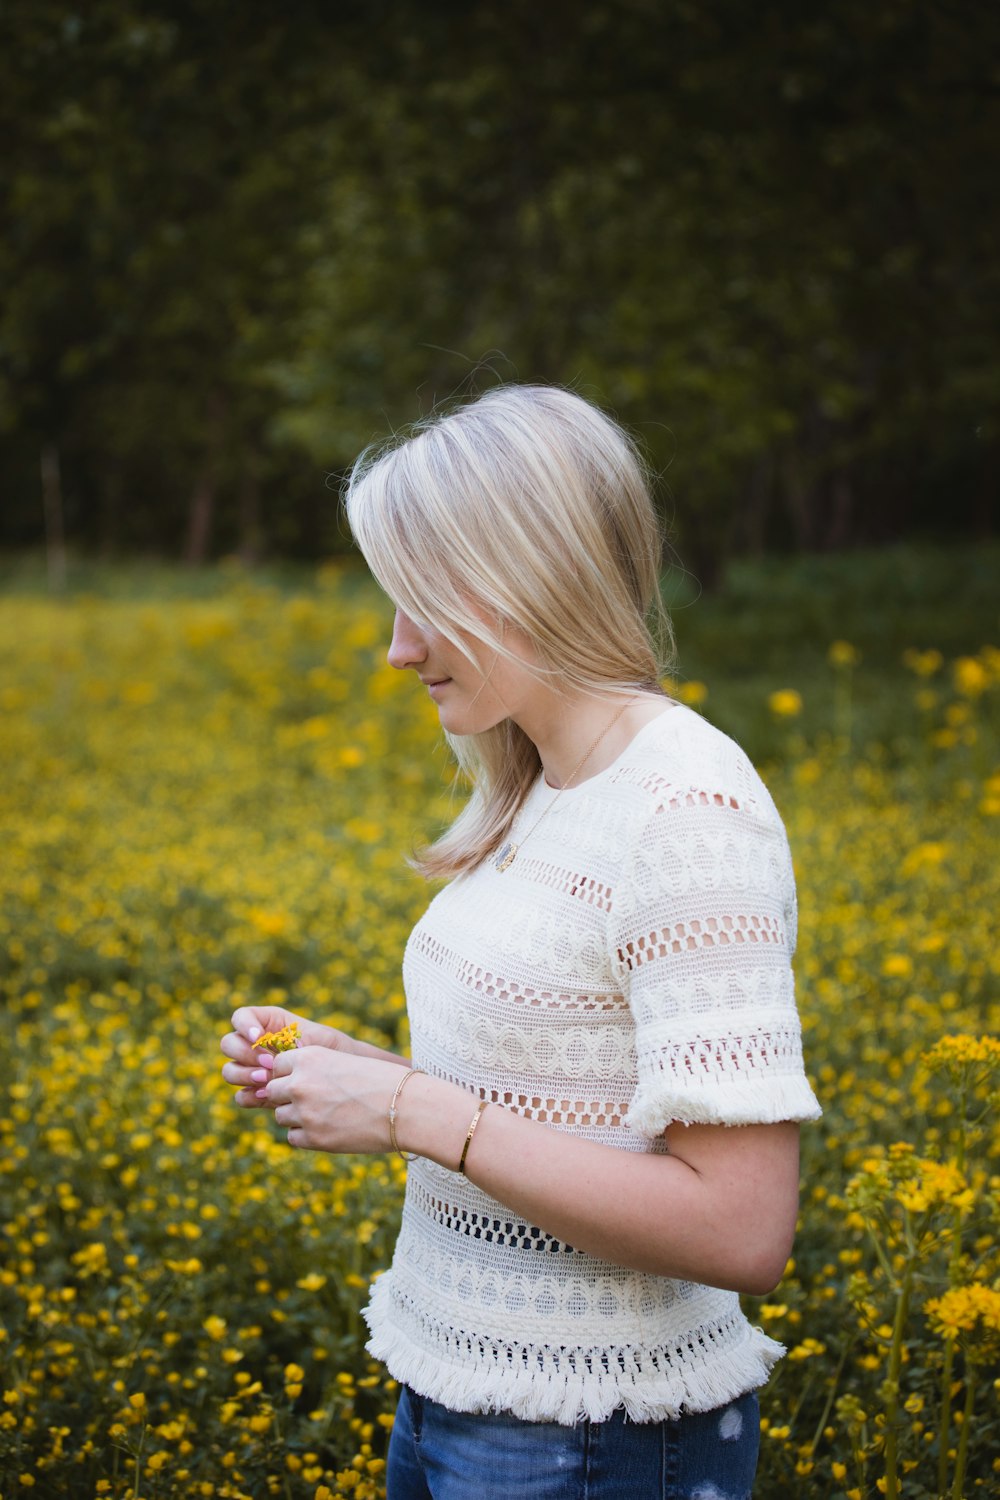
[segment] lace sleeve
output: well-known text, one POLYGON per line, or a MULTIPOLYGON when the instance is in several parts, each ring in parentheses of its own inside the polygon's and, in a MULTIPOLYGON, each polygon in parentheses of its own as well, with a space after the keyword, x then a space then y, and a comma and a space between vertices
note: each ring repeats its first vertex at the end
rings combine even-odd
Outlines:
POLYGON ((645 1136, 656 1137, 672 1122, 737 1125, 817 1118, 821 1112, 804 1072, 791 966, 796 924, 794 877, 784 828, 762 783, 757 797, 745 780, 736 794, 715 788, 667 788, 635 835, 609 923, 610 956, 635 1021, 638 1080, 626 1123, 645 1136))

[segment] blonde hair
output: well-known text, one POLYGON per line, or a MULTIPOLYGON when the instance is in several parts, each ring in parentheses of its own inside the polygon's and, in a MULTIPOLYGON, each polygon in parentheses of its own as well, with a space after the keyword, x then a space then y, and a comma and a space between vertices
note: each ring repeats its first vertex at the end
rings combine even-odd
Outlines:
MULTIPOLYGON (((408 438, 361 454, 348 479, 343 497, 352 532, 377 582, 404 613, 438 631, 473 661, 469 637, 510 658, 503 636, 506 624, 524 633, 534 644, 538 676, 565 691, 598 695, 660 691, 659 680, 673 656, 673 636, 659 590, 662 539, 642 460, 629 436, 608 416, 569 390, 546 386, 506 385, 418 426, 408 438)), ((541 768, 535 744, 508 718, 483 734, 447 737, 473 793, 452 826, 413 861, 428 878, 450 877, 473 868, 501 844, 541 768)))

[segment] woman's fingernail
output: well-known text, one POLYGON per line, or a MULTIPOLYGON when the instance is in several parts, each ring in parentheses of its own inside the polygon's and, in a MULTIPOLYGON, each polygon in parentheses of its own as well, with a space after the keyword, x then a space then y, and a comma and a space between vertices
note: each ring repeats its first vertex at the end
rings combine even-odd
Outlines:
POLYGON ((273 1055, 267 1052, 263 1052, 259 1059, 260 1065, 267 1070, 273 1069, 274 1065, 274 1059, 273 1055))
POLYGON ((267 1099, 267 1088, 263 1088, 255 1091, 255 1097, 259 1099, 267 1099))
POLYGON ((262 1028, 258 1026, 252 1026, 249 1030, 249 1038, 253 1043, 262 1033, 262 1028))
POLYGON ((263 1068, 259 1068, 252 1071, 251 1078, 255 1082, 262 1083, 267 1081, 268 1077, 267 1071, 263 1068))

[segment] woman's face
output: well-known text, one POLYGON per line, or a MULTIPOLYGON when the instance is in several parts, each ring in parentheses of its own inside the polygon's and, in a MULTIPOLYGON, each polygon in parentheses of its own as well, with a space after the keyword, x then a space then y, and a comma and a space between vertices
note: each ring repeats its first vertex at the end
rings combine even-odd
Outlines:
POLYGON ((508 630, 503 639, 521 660, 513 661, 499 654, 474 637, 468 637, 468 645, 478 665, 474 665, 451 641, 430 627, 413 620, 397 608, 387 662, 399 670, 414 670, 438 707, 441 726, 450 733, 464 735, 484 732, 509 717, 519 720, 539 694, 540 683, 525 664, 531 659, 529 643, 508 630))

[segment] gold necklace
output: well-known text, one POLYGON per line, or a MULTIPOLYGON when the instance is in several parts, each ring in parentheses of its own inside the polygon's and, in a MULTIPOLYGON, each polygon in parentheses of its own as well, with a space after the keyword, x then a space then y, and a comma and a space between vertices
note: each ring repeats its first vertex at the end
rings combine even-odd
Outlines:
POLYGON ((497 872, 502 873, 512 865, 520 849, 546 816, 550 813, 563 793, 570 785, 607 735, 624 713, 637 699, 631 698, 622 705, 590 746, 581 760, 567 779, 557 791, 555 797, 546 805, 541 814, 517 843, 509 840, 504 843, 497 853, 494 862, 497 872))

